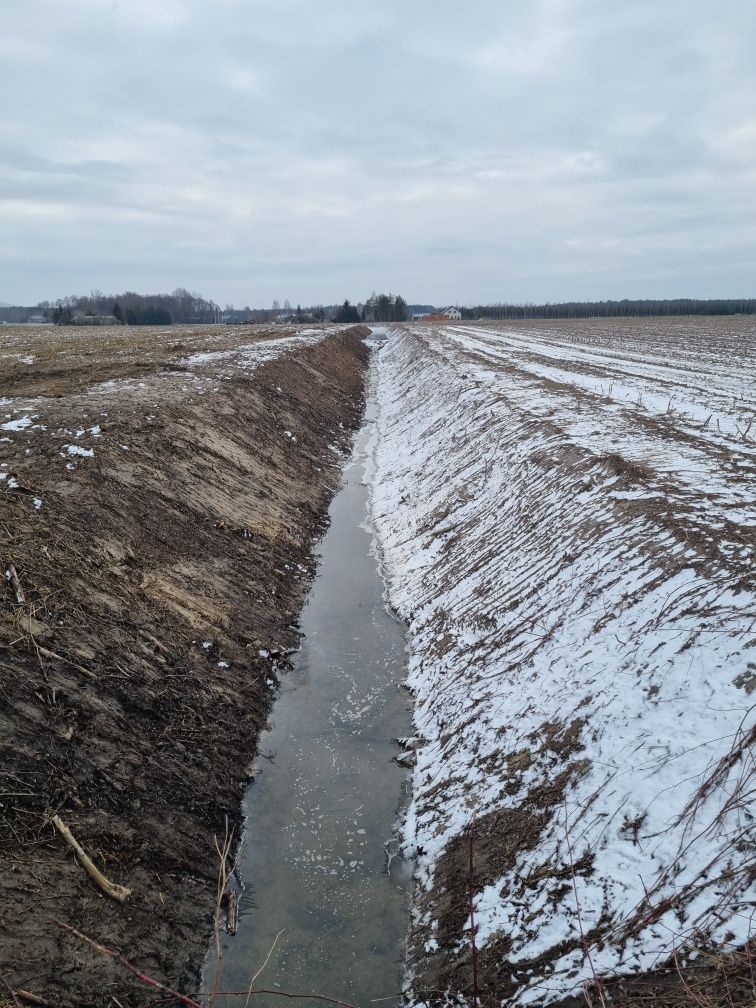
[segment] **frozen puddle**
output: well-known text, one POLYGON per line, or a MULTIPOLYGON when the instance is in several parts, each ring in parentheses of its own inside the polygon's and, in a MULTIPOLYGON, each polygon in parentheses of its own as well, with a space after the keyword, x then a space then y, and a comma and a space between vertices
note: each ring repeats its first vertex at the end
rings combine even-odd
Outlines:
MULTIPOLYGON (((319 570, 302 616, 303 643, 293 671, 282 675, 282 690, 274 705, 270 729, 262 736, 253 782, 245 798, 246 832, 238 872, 244 887, 239 903, 238 935, 223 935, 222 975, 216 991, 247 992, 251 979, 263 964, 279 932, 284 931, 253 988, 322 995, 363 1007, 377 999, 390 1008, 399 992, 408 916, 409 866, 387 856, 407 773, 392 761, 398 750, 392 739, 409 734, 409 704, 398 688, 405 672, 404 627, 387 612, 366 519, 367 490, 361 481, 372 424, 369 419, 358 438, 341 487, 330 508, 331 525, 321 545, 319 570)), ((249 1000, 255 1007, 310 1005, 319 1002, 259 994, 249 1000)), ((214 1006, 244 1006, 245 997, 219 995, 211 999, 214 1006)), ((207 990, 214 984, 212 961, 206 971, 207 990)))

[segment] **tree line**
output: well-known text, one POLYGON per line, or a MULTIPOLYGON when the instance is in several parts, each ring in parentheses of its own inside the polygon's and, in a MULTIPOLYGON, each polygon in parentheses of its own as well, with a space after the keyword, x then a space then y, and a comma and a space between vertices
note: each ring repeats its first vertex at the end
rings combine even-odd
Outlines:
POLYGON ((407 302, 400 295, 394 296, 390 294, 377 294, 373 292, 363 305, 362 321, 388 322, 406 321, 408 312, 407 302))
POLYGON ((459 308, 464 319, 549 319, 603 317, 643 317, 650 316, 721 315, 756 314, 756 299, 692 299, 682 298, 661 300, 643 299, 637 300, 629 299, 594 302, 574 302, 535 304, 504 304, 482 305, 459 308))
MULTIPOLYGON (((373 292, 364 303, 352 304, 348 299, 341 305, 291 309, 289 302, 285 301, 283 317, 278 301, 274 302, 272 309, 235 309, 229 304, 222 310, 218 304, 184 288, 177 288, 171 293, 144 295, 129 291, 116 295, 106 295, 96 290, 87 295, 72 295, 54 302, 42 301, 34 309, 0 304, 0 319, 11 322, 23 322, 31 312, 41 313, 50 321, 67 324, 78 314, 113 315, 120 322, 131 325, 165 325, 173 323, 266 322, 284 319, 291 322, 317 322, 331 320, 338 322, 399 322, 407 320, 409 307, 403 296, 373 292)), ((563 319, 697 315, 701 316, 756 315, 756 299, 681 299, 628 299, 593 302, 570 302, 535 304, 483 304, 459 308, 464 319, 563 319)), ((432 310, 432 306, 416 306, 412 310, 432 310)))
POLYGON ((373 292, 365 302, 353 305, 348 299, 341 305, 326 307, 319 305, 304 310, 300 305, 293 311, 288 300, 284 302, 283 312, 278 301, 274 301, 272 309, 235 309, 230 303, 222 310, 218 304, 184 288, 177 288, 173 293, 144 295, 131 291, 116 295, 94 290, 88 295, 72 295, 53 302, 42 301, 34 309, 56 324, 69 324, 76 315, 113 316, 121 323, 131 325, 166 325, 174 323, 261 322, 285 319, 291 322, 320 322, 328 320, 351 323, 405 321, 408 316, 408 306, 404 298, 399 295, 373 292))
POLYGON ((377 294, 373 292, 364 304, 352 305, 348 299, 336 309, 332 316, 334 322, 355 323, 405 321, 408 315, 408 306, 402 296, 389 294, 377 294))
POLYGON ((205 323, 221 321, 221 309, 216 303, 184 288, 177 288, 172 293, 144 295, 129 291, 117 295, 105 294, 98 290, 93 291, 88 295, 72 295, 53 302, 43 301, 36 308, 50 320, 60 324, 69 324, 75 315, 112 315, 120 322, 130 325, 165 325, 173 323, 205 323))

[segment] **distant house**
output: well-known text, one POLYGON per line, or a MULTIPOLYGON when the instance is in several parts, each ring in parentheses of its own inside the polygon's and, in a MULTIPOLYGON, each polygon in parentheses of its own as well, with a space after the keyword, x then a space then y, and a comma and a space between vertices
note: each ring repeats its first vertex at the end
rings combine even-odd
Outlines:
POLYGON ((412 321, 457 321, 462 319, 461 311, 457 307, 451 306, 445 309, 441 312, 430 312, 416 313, 412 315, 412 321))
POLYGON ((37 325, 46 323, 46 317, 42 314, 31 314, 27 319, 27 324, 35 324, 37 325))
POLYGON ((72 320, 72 324, 79 326, 114 326, 120 324, 117 318, 112 315, 75 315, 72 320))

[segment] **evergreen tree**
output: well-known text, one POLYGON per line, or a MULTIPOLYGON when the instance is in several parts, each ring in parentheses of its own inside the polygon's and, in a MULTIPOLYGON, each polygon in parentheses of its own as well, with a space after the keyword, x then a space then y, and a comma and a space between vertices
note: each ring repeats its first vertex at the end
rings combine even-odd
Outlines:
POLYGON ((66 305, 59 301, 54 308, 52 315, 52 319, 55 324, 62 325, 67 325, 71 323, 73 317, 73 313, 71 307, 66 305))
POLYGON ((378 294, 375 299, 375 315, 376 321, 380 322, 393 321, 393 299, 392 295, 386 294, 378 294))
POLYGON ((340 323, 358 323, 361 321, 359 312, 356 307, 351 304, 347 298, 341 307, 337 311, 334 317, 334 321, 340 323))

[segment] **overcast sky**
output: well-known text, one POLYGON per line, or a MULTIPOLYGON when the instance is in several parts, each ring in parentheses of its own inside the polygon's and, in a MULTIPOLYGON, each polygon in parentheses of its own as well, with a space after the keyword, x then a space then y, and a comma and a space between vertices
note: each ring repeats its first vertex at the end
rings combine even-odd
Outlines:
POLYGON ((756 2, 750 0, 330 0, 0 0, 0 301, 29 304, 91 289, 160 291, 184 285, 224 304, 268 306, 274 298, 307 304, 364 298, 374 289, 396 291, 412 302, 457 303, 672 296, 756 296, 756 2))

